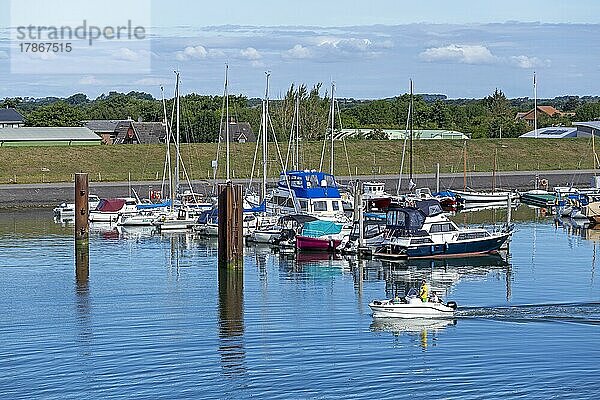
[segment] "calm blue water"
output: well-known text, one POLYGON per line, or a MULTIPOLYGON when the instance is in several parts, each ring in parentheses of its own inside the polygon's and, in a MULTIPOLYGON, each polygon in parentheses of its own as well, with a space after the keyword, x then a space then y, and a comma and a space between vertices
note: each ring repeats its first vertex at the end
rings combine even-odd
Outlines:
MULTIPOLYGON (((273 254, 265 247, 247 247, 243 274, 218 274, 215 243, 186 235, 150 235, 95 232, 90 241, 90 280, 76 280, 72 229, 52 224, 49 210, 0 213, 0 399, 211 398, 325 399, 334 398, 488 399, 492 398, 589 399, 600 397, 600 286, 596 272, 596 240, 600 240, 600 232, 555 225, 551 218, 536 218, 525 209, 511 244, 509 262, 493 257, 432 263, 388 264, 376 261, 353 261, 304 255, 296 259, 273 254), (462 307, 455 321, 376 321, 370 314, 368 302, 413 286, 425 276, 434 288, 462 307)), ((457 217, 460 222, 491 221, 492 215, 482 214, 457 217)))

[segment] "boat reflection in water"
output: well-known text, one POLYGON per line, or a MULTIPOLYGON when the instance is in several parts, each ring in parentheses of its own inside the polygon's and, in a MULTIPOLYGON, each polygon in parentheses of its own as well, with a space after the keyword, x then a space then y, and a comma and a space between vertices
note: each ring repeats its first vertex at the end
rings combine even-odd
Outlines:
POLYGON ((388 269, 386 280, 386 297, 391 298, 397 295, 403 297, 412 288, 418 288, 423 279, 428 280, 431 293, 435 292, 442 297, 447 297, 452 287, 463 278, 486 277, 490 272, 497 271, 505 274, 507 301, 511 296, 511 264, 499 253, 475 257, 435 259, 403 260, 392 262, 382 262, 383 267, 388 269))
POLYGON ((438 339, 438 335, 446 328, 455 326, 457 323, 457 319, 437 319, 429 318, 425 319, 417 318, 411 319, 389 318, 374 318, 370 326, 371 332, 388 332, 398 338, 405 337, 409 338, 410 342, 415 344, 425 350, 430 346, 435 346, 438 339))

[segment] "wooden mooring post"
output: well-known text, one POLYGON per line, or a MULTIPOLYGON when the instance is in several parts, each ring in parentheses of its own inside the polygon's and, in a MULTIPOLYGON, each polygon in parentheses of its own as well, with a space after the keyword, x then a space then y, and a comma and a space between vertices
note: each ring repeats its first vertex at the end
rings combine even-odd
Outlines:
POLYGON ((75 258, 76 274, 77 284, 86 283, 89 276, 89 230, 88 175, 87 173, 76 173, 75 178, 75 258))
POLYGON ((234 185, 230 182, 225 184, 219 184, 218 189, 218 257, 219 267, 236 266, 242 266, 243 262, 243 210, 242 189, 241 185, 234 185))

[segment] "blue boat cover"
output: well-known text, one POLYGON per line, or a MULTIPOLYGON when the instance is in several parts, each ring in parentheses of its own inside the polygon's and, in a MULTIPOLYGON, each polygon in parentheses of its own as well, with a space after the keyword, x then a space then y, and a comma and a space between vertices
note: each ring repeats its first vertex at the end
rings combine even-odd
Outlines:
POLYGON ((309 237, 319 237, 325 235, 331 235, 340 233, 342 229, 342 225, 331 221, 315 220, 316 221, 307 222, 305 223, 302 231, 302 235, 309 237))
POLYGON ((171 206, 171 200, 166 200, 165 202, 159 203, 153 204, 155 203, 147 203, 135 205, 138 210, 143 210, 161 208, 167 207, 171 206))

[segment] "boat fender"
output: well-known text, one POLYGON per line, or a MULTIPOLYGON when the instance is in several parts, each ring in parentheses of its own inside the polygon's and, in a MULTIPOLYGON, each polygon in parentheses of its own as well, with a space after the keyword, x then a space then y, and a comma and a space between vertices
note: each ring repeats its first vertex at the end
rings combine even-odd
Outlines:
POLYGON ((334 249, 334 241, 335 240, 331 239, 329 241, 329 247, 330 249, 334 249))
POLYGON ((449 244, 446 242, 445 241, 444 246, 445 252, 448 252, 449 248, 449 244))
POLYGON ((457 309, 457 303, 453 301, 449 301, 446 305, 451 308, 455 310, 457 309))

